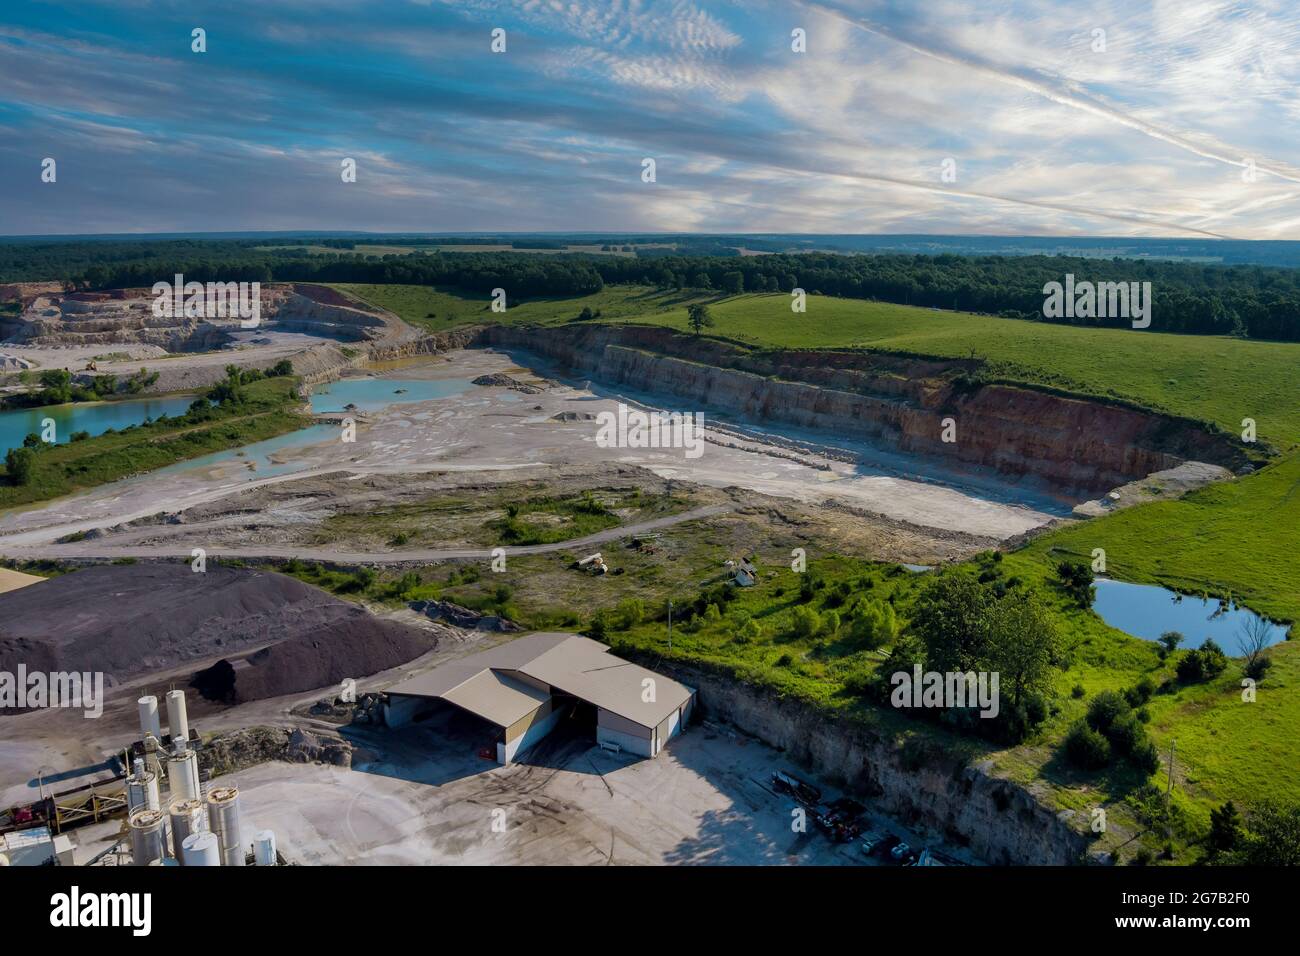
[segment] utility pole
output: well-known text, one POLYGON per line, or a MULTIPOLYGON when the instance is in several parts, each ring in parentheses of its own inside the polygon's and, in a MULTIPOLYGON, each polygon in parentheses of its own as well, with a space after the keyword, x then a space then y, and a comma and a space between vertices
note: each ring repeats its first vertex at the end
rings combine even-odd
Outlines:
POLYGON ((671 653, 672 647, 672 620, 673 602, 670 598, 668 602, 668 640, 669 650, 671 653))

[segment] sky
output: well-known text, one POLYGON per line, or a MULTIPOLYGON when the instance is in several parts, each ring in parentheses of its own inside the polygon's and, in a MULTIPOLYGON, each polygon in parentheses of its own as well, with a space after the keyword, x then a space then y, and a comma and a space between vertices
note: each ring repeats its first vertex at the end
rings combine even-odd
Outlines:
POLYGON ((883 233, 1165 236, 1300 240, 1300 4, 1293 0, 1125 0, 1070 3, 1045 0, 826 0, 526 0, 517 3, 470 0, 231 0, 192 2, 6 0, 0 8, 0 235, 280 230, 883 233), (356 161, 356 182, 342 181, 345 159, 356 161), (55 160, 55 182, 41 181, 46 158, 55 160), (205 30, 206 52, 191 49, 197 28, 205 30), (654 182, 643 177, 646 159, 654 159, 654 182))

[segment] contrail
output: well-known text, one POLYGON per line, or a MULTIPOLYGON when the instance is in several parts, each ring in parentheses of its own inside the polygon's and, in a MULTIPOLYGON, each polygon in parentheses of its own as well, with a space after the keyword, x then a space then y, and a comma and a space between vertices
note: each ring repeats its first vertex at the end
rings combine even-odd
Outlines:
MULTIPOLYGON (((1096 96, 1081 92, 1075 84, 1065 81, 1068 91, 1046 81, 1024 76, 966 54, 959 55, 922 46, 864 18, 853 16, 834 8, 798 0, 805 7, 825 14, 864 31, 899 44, 916 53, 952 65, 976 71, 1041 96, 1056 103, 1074 108, 1122 125, 1202 157, 1238 167, 1247 167, 1247 162, 1241 152, 1234 156, 1223 144, 1207 145, 1132 116, 1099 100, 1096 96)), ((1300 183, 1300 172, 1284 164, 1255 160, 1255 170, 1295 183, 1300 183)))

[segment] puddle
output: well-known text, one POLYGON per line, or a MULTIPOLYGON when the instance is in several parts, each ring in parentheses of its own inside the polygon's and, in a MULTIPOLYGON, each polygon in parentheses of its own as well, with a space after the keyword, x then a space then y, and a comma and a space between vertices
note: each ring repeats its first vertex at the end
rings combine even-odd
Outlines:
POLYGON ((250 477, 265 478, 286 474, 302 468, 301 462, 276 463, 271 456, 287 451, 305 447, 331 440, 338 441, 340 433, 339 426, 332 424, 320 424, 235 449, 218 452, 174 464, 155 471, 151 475, 166 475, 213 467, 228 462, 253 462, 257 468, 248 471, 250 477))

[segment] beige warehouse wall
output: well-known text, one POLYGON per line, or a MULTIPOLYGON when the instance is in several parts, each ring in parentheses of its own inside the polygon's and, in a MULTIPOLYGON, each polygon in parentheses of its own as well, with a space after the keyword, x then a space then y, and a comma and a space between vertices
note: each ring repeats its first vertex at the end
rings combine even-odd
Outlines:
POLYGON ((549 716, 553 708, 553 701, 549 699, 540 705, 537 709, 506 728, 505 739, 508 743, 523 735, 534 723, 549 716))

